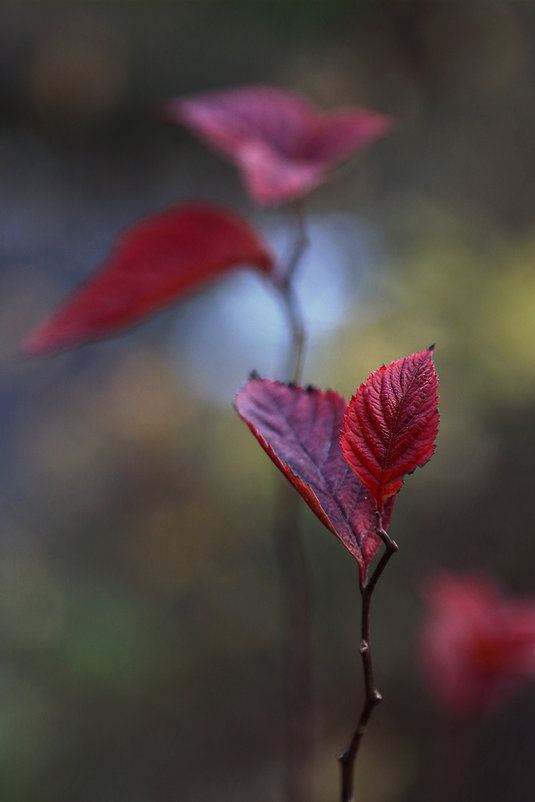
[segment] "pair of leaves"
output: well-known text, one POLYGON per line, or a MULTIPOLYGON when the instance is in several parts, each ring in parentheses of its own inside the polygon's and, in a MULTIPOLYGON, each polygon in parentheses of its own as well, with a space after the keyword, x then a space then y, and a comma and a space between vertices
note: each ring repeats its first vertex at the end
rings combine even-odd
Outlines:
POLYGON ((393 122, 389 117, 372 111, 350 108, 321 113, 304 97, 296 93, 267 86, 250 86, 206 93, 186 98, 168 101, 163 108, 163 116, 170 122, 185 125, 209 145, 223 154, 235 163, 239 170, 247 192, 254 201, 262 205, 275 205, 300 198, 325 180, 333 166, 392 130, 393 122))
POLYGON ((405 476, 432 456, 438 426, 437 395, 438 384, 430 348, 382 367, 362 384, 348 405, 343 397, 334 391, 322 391, 312 387, 305 388, 252 376, 236 397, 236 409, 271 459, 298 491, 317 516, 342 542, 357 561, 362 585, 366 582, 367 570, 382 541, 376 530, 389 525, 397 493, 405 476))
POLYGON ((519 600, 509 597, 491 580, 481 576, 440 574, 428 580, 425 594, 429 609, 428 616, 421 633, 421 644, 423 663, 436 699, 450 712, 469 715, 494 706, 506 699, 523 680, 535 678, 535 599, 519 600))

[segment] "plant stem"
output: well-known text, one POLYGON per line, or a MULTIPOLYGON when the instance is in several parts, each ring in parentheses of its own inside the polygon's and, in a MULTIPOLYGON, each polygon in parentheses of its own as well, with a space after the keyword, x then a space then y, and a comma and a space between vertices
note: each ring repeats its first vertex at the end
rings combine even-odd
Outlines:
POLYGON ((297 383, 301 380, 306 336, 300 308, 292 285, 288 285, 280 288, 281 300, 285 310, 291 337, 290 349, 285 374, 288 378, 288 380, 297 383))
MULTIPOLYGON (((300 499, 291 486, 285 482, 280 485, 274 535, 281 582, 283 629, 283 678, 286 720, 284 799, 288 802, 310 802, 312 789, 311 772, 315 730, 313 697, 310 598, 310 583, 299 524, 300 516, 300 499)), ((306 335, 301 312, 293 284, 296 269, 308 243, 302 205, 294 203, 293 210, 296 220, 296 231, 287 256, 279 263, 274 282, 284 309, 290 333, 289 351, 285 367, 285 378, 297 383, 301 380, 306 335)))
POLYGON ((278 281, 287 285, 291 284, 296 269, 300 261, 304 251, 309 244, 309 240, 306 229, 306 219, 304 205, 302 201, 295 201, 291 206, 296 224, 296 232, 287 257, 283 261, 281 265, 282 270, 278 272, 278 281))
POLYGON ((294 213, 296 224, 295 234, 287 255, 281 260, 275 273, 274 282, 286 316, 291 339, 291 343, 284 375, 288 381, 299 382, 301 379, 306 338, 306 334, 302 315, 293 283, 296 270, 309 241, 306 231, 304 208, 302 203, 296 201, 291 207, 294 213))
POLYGON ((365 698, 358 723, 347 748, 339 757, 341 768, 341 802, 354 802, 354 770, 356 758, 361 741, 366 731, 369 720, 376 706, 382 701, 382 697, 375 685, 374 673, 370 643, 370 611, 372 595, 378 581, 392 555, 398 550, 397 544, 393 541, 382 527, 380 520, 376 532, 384 542, 385 549, 372 575, 361 586, 362 603, 361 618, 361 635, 360 650, 363 667, 365 698))

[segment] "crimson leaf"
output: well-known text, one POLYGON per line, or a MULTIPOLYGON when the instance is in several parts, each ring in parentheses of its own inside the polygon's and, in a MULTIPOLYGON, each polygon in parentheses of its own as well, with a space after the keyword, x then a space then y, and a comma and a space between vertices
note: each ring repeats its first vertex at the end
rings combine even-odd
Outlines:
POLYGON ((433 346, 426 350, 395 361, 371 374, 365 383, 360 386, 348 405, 341 437, 341 446, 347 463, 366 487, 376 502, 378 511, 382 512, 385 501, 399 490, 403 482, 403 477, 428 461, 433 454, 438 426, 437 394, 438 382, 432 359, 433 346))
MULTIPOLYGON (((369 494, 359 479, 352 473, 344 459, 339 440, 346 408, 346 400, 333 390, 323 391, 312 387, 306 388, 252 376, 236 397, 235 404, 237 411, 275 464, 298 491, 317 516, 342 542, 358 562, 361 583, 365 583, 367 568, 382 543, 376 532, 376 516, 369 494)), ((383 516, 383 527, 388 527, 395 500, 394 496, 386 505, 383 516)))
POLYGON ((35 356, 113 334, 139 321, 237 265, 247 264, 269 273, 273 266, 273 258, 255 231, 241 218, 222 207, 210 204, 188 203, 170 209, 139 222, 122 235, 108 261, 62 304, 57 311, 23 342, 23 353, 28 356, 35 356))
POLYGON ((253 200, 263 205, 279 204, 301 197, 322 182, 334 165, 391 131, 394 122, 388 117, 373 111, 359 109, 340 109, 322 114, 305 98, 299 94, 267 86, 250 86, 204 93, 199 95, 168 101, 163 110, 164 117, 171 122, 184 124, 210 145, 231 159, 239 169, 247 191, 253 200))

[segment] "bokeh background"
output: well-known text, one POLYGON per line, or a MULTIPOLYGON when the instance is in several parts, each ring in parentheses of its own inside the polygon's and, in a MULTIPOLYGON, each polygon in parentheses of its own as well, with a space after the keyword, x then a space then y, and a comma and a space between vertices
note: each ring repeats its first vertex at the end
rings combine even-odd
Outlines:
MULTIPOLYGON (((261 211, 249 205, 233 169, 183 130, 159 125, 153 108, 168 96, 257 81, 302 91, 322 106, 363 105, 395 115, 399 129, 341 170, 307 201, 312 245, 298 276, 310 332, 304 380, 349 394, 378 365, 434 343, 441 382, 441 426, 436 456, 406 482, 390 530, 401 547, 376 593, 373 621, 378 684, 386 700, 374 718, 357 766, 361 798, 373 802, 486 799, 525 802, 533 797, 535 690, 529 687, 506 707, 474 722, 453 723, 433 702, 419 668, 418 633, 423 613, 421 585, 435 569, 487 571, 517 595, 535 594, 532 511, 535 428, 535 98, 535 4, 527 2, 200 0, 193 2, 5 2, 0 5, 0 221, 1 239, 0 312, 1 510, 0 557, 0 797, 11 802, 280 801, 282 734, 280 600, 272 528, 279 476, 231 408, 232 396, 252 368, 272 377, 280 372, 287 336, 276 300, 258 277, 241 271, 122 337, 48 359, 24 363, 17 358, 18 343, 108 252, 120 229, 147 214, 190 196, 227 202, 259 226, 276 249, 285 247, 289 228, 283 211, 261 211)), ((302 519, 312 580, 317 738, 314 802, 338 799, 337 755, 352 730, 362 697, 358 641, 359 598, 356 566, 344 548, 303 508, 302 519)))

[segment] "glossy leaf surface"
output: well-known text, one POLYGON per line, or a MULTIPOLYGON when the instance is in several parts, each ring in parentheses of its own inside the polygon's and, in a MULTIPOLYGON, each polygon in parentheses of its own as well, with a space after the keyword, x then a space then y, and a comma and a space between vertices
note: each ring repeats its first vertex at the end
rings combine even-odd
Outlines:
POLYGON ((385 501, 399 490, 402 485, 404 476, 427 462, 434 452, 439 417, 437 409, 438 397, 438 382, 432 359, 433 348, 429 349, 395 361, 371 374, 366 382, 361 385, 348 405, 341 441, 341 446, 346 460, 351 468, 367 488, 377 504, 380 513, 385 501))
POLYGON ((428 615, 421 634, 423 664, 435 697, 450 713, 469 714, 494 706, 505 700, 519 684, 529 678, 535 679, 535 599, 519 600, 507 596, 490 580, 481 576, 440 574, 428 581, 425 595, 428 605, 428 615))
POLYGON ((274 205, 296 199, 306 194, 323 181, 334 165, 391 131, 394 122, 386 116, 372 111, 357 109, 342 109, 322 114, 305 98, 298 94, 269 86, 251 86, 207 93, 166 102, 163 112, 165 119, 185 125, 210 145, 234 161, 240 171, 247 192, 254 201, 264 205, 274 205))
MULTIPOLYGON (((253 376, 237 395, 235 403, 236 409, 271 459, 298 491, 317 516, 342 542, 358 562, 361 580, 365 580, 367 567, 380 546, 382 541, 375 531, 377 520, 368 492, 345 462, 339 442, 346 406, 346 400, 333 390, 326 391, 290 385, 253 376)), ((388 526, 394 504, 393 497, 387 504, 384 512, 383 525, 388 526)))
POLYGON ((63 303, 56 312, 23 343, 23 353, 28 356, 36 356, 114 334, 134 324, 230 269, 242 265, 254 266, 265 272, 270 272, 273 265, 272 257, 255 231, 238 216, 221 207, 197 203, 178 206, 139 222, 122 235, 108 261, 63 303))

